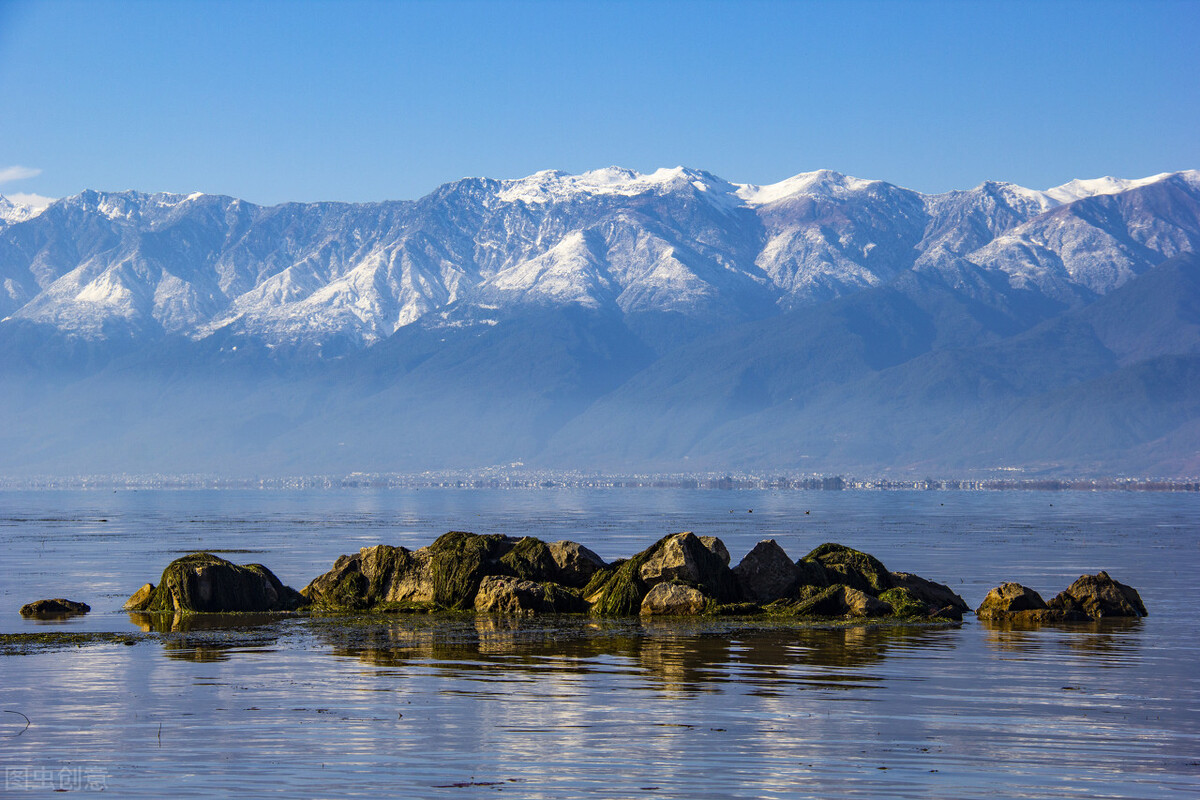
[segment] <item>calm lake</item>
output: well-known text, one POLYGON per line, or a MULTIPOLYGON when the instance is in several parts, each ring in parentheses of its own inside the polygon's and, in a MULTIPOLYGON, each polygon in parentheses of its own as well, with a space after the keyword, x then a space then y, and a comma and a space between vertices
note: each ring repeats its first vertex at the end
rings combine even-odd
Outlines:
POLYGON ((127 637, 90 645, 0 657, 0 751, 7 797, 104 790, 121 797, 297 796, 306 797, 640 797, 1151 798, 1200 796, 1200 628, 1195 607, 1200 573, 1200 495, 1178 493, 607 490, 340 490, 319 491, 0 491, 0 633, 115 632, 127 637), (990 587, 1012 579, 1051 597, 1080 575, 1103 569, 1139 590, 1151 616, 1122 623, 1016 630, 987 627, 969 615, 963 627, 812 629, 721 621, 664 622, 404 617, 376 621, 251 618, 172 633, 145 633, 119 608, 128 595, 183 552, 219 549, 237 563, 263 562, 296 589, 329 568, 337 555, 382 542, 416 548, 453 529, 580 541, 608 560, 631 555, 671 531, 721 536, 736 563, 759 539, 774 538, 796 559, 824 541, 836 541, 873 553, 889 567, 950 584, 974 608, 990 587), (91 604, 92 614, 64 622, 24 621, 16 611, 26 601, 60 595, 91 604))

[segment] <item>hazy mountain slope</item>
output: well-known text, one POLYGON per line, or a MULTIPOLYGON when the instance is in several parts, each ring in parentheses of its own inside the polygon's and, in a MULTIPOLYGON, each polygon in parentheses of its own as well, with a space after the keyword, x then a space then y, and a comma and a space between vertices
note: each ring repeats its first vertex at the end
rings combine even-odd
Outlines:
POLYGON ((1182 468, 1195 462, 1194 359, 1200 346, 1200 172, 1076 182, 1043 192, 990 182, 967 191, 931 195, 820 170, 765 187, 733 184, 708 173, 680 168, 645 175, 614 168, 576 175, 548 171, 517 180, 463 179, 414 202, 288 204, 267 208, 220 196, 88 192, 53 203, 40 213, 9 212, 0 233, 0 474, 139 471, 245 473, 414 470, 507 463, 609 469, 967 470, 1013 464, 1066 469, 1182 468))
POLYGON ((901 468, 951 470, 1029 464, 1077 469, 1149 469, 1186 461, 1190 438, 1179 437, 1176 450, 1165 442, 1173 430, 1188 428, 1198 410, 1191 396, 1200 349, 1196 335, 1195 303, 1200 300, 1200 258, 1188 253, 1163 264, 1090 307, 1058 316, 1024 333, 987 344, 937 350, 884 369, 866 372, 807 403, 792 398, 723 424, 699 437, 685 455, 699 463, 755 463, 774 451, 792 455, 785 463, 797 468, 807 463, 845 469, 885 465, 901 468), (1123 462, 1134 452, 1153 449, 1155 455, 1123 462), (1155 319, 1150 337, 1144 320, 1155 319))

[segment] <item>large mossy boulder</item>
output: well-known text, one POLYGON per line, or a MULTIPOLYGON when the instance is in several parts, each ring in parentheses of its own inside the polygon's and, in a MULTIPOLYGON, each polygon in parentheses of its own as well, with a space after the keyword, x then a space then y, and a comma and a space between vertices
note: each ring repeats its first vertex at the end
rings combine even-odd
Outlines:
POLYGON ((804 557, 801 561, 817 562, 823 568, 830 584, 843 584, 875 596, 893 587, 894 583, 891 574, 879 560, 868 554, 837 543, 825 543, 816 548, 804 557))
POLYGON ((639 614, 643 600, 650 589, 661 583, 672 582, 690 586, 698 590, 707 598, 724 604, 739 600, 736 580, 728 566, 728 552, 720 540, 713 537, 699 538, 690 532, 667 535, 650 547, 627 560, 616 562, 595 574, 583 591, 592 614, 600 616, 630 616, 639 614))
POLYGON ((823 588, 831 585, 829 575, 821 564, 814 559, 803 558, 795 563, 798 586, 823 588))
POLYGON ((165 568, 159 583, 147 596, 145 585, 125 605, 129 611, 196 613, 272 612, 293 611, 307 604, 307 599, 294 589, 286 586, 265 566, 258 564, 239 566, 210 553, 198 552, 176 559, 165 568))
POLYGON ((320 609, 360 610, 377 608, 384 604, 415 604, 435 608, 466 610, 474 608, 476 594, 483 579, 490 575, 547 579, 539 570, 555 568, 552 557, 548 561, 544 545, 536 539, 517 539, 496 534, 488 536, 454 530, 441 536, 430 545, 414 551, 386 545, 363 548, 358 554, 340 556, 330 571, 312 581, 302 592, 320 609), (517 556, 505 561, 516 550, 517 556))
POLYGON ((970 607, 963 598, 951 590, 947 585, 934 582, 910 573, 900 572, 891 572, 893 589, 902 589, 917 600, 937 609, 955 609, 960 612, 969 611, 970 607))
POLYGON ((551 582, 575 588, 583 588, 595 573, 606 565, 600 557, 587 548, 575 542, 563 541, 548 544, 534 537, 523 537, 516 542, 508 552, 500 558, 500 563, 506 567, 510 575, 537 582, 551 582))
POLYGON ((363 610, 388 602, 401 602, 432 603, 432 591, 426 588, 418 578, 419 564, 415 554, 405 548, 385 545, 361 548, 358 554, 339 556, 329 571, 311 581, 301 592, 315 607, 326 609, 363 610))
POLYGON ((522 537, 515 542, 511 549, 500 558, 500 563, 504 565, 510 574, 521 579, 537 582, 552 581, 558 577, 558 565, 549 546, 541 540, 534 537, 522 537))
POLYGON ((1131 587, 1112 579, 1104 570, 1095 575, 1083 575, 1048 603, 1049 607, 1067 612, 1081 613, 1094 620, 1115 617, 1147 617, 1147 611, 1137 591, 1131 587))
POLYGON ((757 543, 733 570, 743 597, 748 601, 764 604, 789 596, 794 593, 800 584, 800 570, 778 543, 772 538, 757 543))
POLYGON ((489 575, 510 575, 510 567, 501 561, 517 544, 519 540, 499 534, 484 535, 455 531, 444 534, 428 547, 416 552, 423 557, 422 574, 431 587, 433 602, 445 608, 466 610, 474 607, 474 599, 483 578, 489 575))

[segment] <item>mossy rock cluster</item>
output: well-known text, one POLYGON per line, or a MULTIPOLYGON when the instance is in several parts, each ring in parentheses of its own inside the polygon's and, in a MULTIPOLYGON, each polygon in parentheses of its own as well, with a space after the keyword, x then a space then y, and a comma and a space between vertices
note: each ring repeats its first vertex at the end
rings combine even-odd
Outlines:
POLYGON ((795 563, 798 586, 791 594, 766 604, 764 609, 772 615, 806 619, 839 618, 887 618, 901 620, 961 620, 963 611, 970 610, 965 601, 946 586, 908 573, 892 572, 878 559, 864 552, 837 543, 826 543, 817 547, 795 563))
POLYGON ((413 551, 384 545, 362 549, 358 554, 340 556, 330 571, 313 580, 302 592, 318 611, 358 611, 435 610, 462 611, 476 609, 481 585, 487 578, 512 578, 525 583, 492 587, 493 593, 508 592, 501 600, 498 595, 482 601, 482 611, 579 611, 583 603, 579 594, 591 573, 586 565, 603 566, 598 556, 576 543, 562 542, 549 544, 532 537, 519 538, 452 531, 438 538, 431 545, 413 551))
POLYGON ((728 552, 721 541, 713 537, 698 537, 689 531, 666 536, 647 549, 626 560, 616 562, 607 569, 596 573, 582 592, 591 614, 599 616, 627 616, 641 613, 646 595, 659 583, 672 582, 698 590, 706 599, 708 607, 742 601, 736 580, 728 565, 728 552))
MULTIPOLYGON (((871 619, 934 620, 959 619, 967 604, 948 587, 908 573, 891 572, 874 556, 839 544, 823 544, 795 562, 772 539, 759 544, 732 570, 728 551, 720 540, 687 532, 671 534, 629 558, 606 564, 593 552, 576 543, 450 531, 419 550, 379 544, 338 558, 329 571, 312 580, 300 593, 285 586, 263 565, 238 566, 209 553, 194 553, 169 563, 158 585, 147 584, 131 597, 125 608, 134 612, 207 613, 292 611, 303 607, 330 613, 414 613, 436 611, 470 611, 505 614, 582 613, 606 617, 645 615, 768 615, 798 619, 871 619)), ((1084 608, 1094 595, 1127 597, 1106 584, 1098 590, 1055 601, 1084 608)))

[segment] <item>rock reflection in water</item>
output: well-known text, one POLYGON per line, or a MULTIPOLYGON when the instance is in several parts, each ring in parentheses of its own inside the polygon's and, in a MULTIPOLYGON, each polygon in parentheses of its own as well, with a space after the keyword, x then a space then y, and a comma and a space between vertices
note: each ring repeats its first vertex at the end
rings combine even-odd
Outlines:
POLYGON ((529 676, 559 670, 581 675, 594 673, 625 674, 644 679, 650 687, 669 692, 713 692, 733 682, 750 688, 758 694, 773 694, 787 687, 846 688, 870 684, 879 680, 866 669, 887 659, 891 650, 953 646, 956 628, 858 627, 824 629, 728 623, 646 620, 523 619, 480 615, 472 619, 442 620, 425 618, 383 623, 317 624, 313 628, 317 638, 335 655, 353 657, 376 667, 401 668, 422 664, 455 673, 484 672, 509 676, 523 673, 529 676))
POLYGON ((282 616, 278 614, 172 614, 131 612, 129 616, 131 621, 144 632, 160 634, 159 641, 167 658, 197 662, 210 662, 227 661, 233 652, 248 649, 259 649, 272 646, 277 642, 281 633, 278 627, 282 616))
POLYGON ((1056 650, 1065 647, 1084 656, 1103 657, 1098 660, 1101 666, 1129 666, 1132 658, 1136 657, 1140 649, 1144 620, 1140 618, 1113 618, 1086 622, 1064 623, 1046 623, 979 620, 986 633, 986 641, 990 647, 1003 653, 1030 654, 1049 648, 1056 650))

